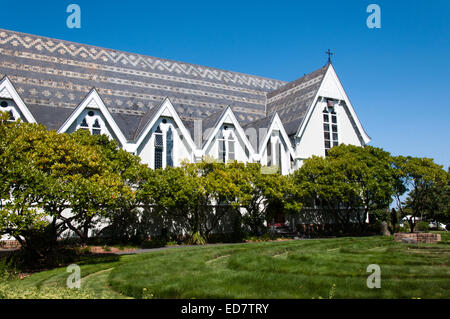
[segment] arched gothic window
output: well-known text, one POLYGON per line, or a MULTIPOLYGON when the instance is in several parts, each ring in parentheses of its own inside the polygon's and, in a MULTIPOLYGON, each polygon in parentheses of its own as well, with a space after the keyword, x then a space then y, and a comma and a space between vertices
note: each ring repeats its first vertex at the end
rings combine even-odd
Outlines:
POLYGON ((281 144, 278 138, 275 143, 275 158, 274 164, 280 167, 281 169, 281 155, 282 151, 281 148, 281 144))
POLYGON ((99 123, 99 121, 100 120, 96 119, 92 129, 92 134, 95 135, 101 135, 101 127, 99 123))
POLYGON ((282 167, 282 160, 283 146, 278 132, 273 132, 271 138, 269 138, 267 145, 267 166, 278 166, 281 171, 282 167))
POLYGON ((10 109, 9 114, 9 120, 8 121, 12 122, 16 121, 16 120, 12 111, 10 109))
POLYGON ((221 162, 226 162, 226 140, 224 134, 223 136, 223 132, 220 132, 219 138, 218 138, 219 156, 219 160, 223 161, 221 162))
POLYGON ((166 166, 171 167, 173 167, 173 135, 172 128, 169 128, 168 132, 167 130, 166 141, 167 146, 166 153, 166 166))
POLYGON ((154 165, 155 169, 163 168, 163 134, 160 127, 158 126, 157 130, 155 132, 155 161, 154 165))
POLYGON ((13 104, 7 101, 1 101, 0 104, 0 112, 6 112, 9 114, 9 118, 8 121, 11 122, 15 122, 21 116, 16 114, 17 113, 14 109, 14 106, 11 105, 13 104))
MULTIPOLYGON (((228 161, 234 161, 236 158, 236 139, 232 130, 230 130, 228 134, 221 130, 217 138, 218 146, 218 156, 219 160, 225 163, 228 161)), ((224 129, 226 132, 228 129, 226 126, 224 129)))
POLYGON ((80 129, 82 130, 86 130, 90 131, 89 126, 87 123, 86 118, 84 118, 80 125, 80 129))
POLYGON ((228 139, 228 160, 232 160, 233 162, 235 159, 235 141, 233 137, 233 135, 230 135, 228 139))
POLYGON ((93 135, 100 135, 102 134, 102 130, 101 121, 98 116, 95 115, 94 111, 89 111, 87 116, 83 118, 83 119, 79 125, 78 129, 80 130, 84 130, 88 131, 93 135))

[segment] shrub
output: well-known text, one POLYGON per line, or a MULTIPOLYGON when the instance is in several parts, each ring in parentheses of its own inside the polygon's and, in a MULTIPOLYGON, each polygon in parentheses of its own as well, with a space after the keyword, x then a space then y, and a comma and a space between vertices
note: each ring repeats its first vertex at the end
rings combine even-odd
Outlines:
POLYGON ((409 232, 410 232, 410 227, 408 223, 406 222, 404 223, 402 223, 404 224, 398 227, 398 232, 404 232, 402 233, 409 232))
POLYGON ((429 223, 424 221, 421 221, 417 223, 415 228, 416 228, 417 231, 428 231, 429 229, 429 223))
POLYGON ((164 238, 153 238, 155 239, 146 240, 141 243, 141 248, 148 249, 165 247, 167 242, 166 241, 164 238))

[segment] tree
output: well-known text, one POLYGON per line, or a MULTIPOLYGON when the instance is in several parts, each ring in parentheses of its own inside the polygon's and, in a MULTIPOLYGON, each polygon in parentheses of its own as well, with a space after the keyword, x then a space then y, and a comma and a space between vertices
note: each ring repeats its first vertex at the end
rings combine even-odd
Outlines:
POLYGON ((39 257, 41 249, 45 249, 46 240, 41 236, 49 226, 48 218, 42 211, 41 199, 47 183, 48 175, 35 165, 35 159, 32 155, 35 143, 43 138, 45 130, 42 126, 24 124, 19 121, 10 123, 7 114, 1 114, 0 119, 0 183, 1 187, 0 226, 0 235, 8 235, 15 238, 29 254, 33 258, 39 257))
POLYGON ((82 148, 87 148, 92 152, 93 156, 90 161, 75 173, 65 175, 69 180, 69 192, 67 198, 67 202, 71 209, 70 216, 60 216, 66 228, 71 230, 80 237, 85 244, 89 237, 89 231, 102 222, 107 220, 112 221, 119 214, 132 211, 136 208, 135 192, 140 182, 139 175, 143 168, 138 157, 131 154, 119 148, 118 144, 104 135, 100 136, 91 135, 84 131, 77 131, 67 137, 82 148))
POLYGON ((261 165, 257 163, 248 163, 247 165, 243 165, 239 168, 240 176, 235 173, 232 176, 239 176, 234 182, 239 185, 240 189, 239 207, 245 208, 245 212, 242 217, 244 224, 250 228, 251 234, 257 236, 265 229, 264 222, 269 221, 268 211, 270 206, 275 206, 286 212, 299 212, 302 206, 298 192, 299 189, 295 187, 293 180, 290 176, 283 176, 279 173, 273 174, 263 174, 261 165))
POLYGON ((396 169, 397 178, 395 185, 395 198, 398 209, 404 219, 406 218, 410 226, 411 232, 414 232, 414 228, 418 220, 432 217, 434 213, 442 208, 445 216, 446 209, 448 210, 448 200, 446 205, 445 202, 445 193, 448 192, 448 174, 441 165, 434 163, 433 159, 425 158, 408 157, 398 156, 393 159, 393 165, 396 169), (441 200, 445 203, 440 204, 441 200))
POLYGON ((354 194, 358 200, 354 201, 355 207, 352 208, 356 211, 362 209, 364 214, 355 213, 362 232, 365 230, 366 222, 369 213, 379 209, 383 209, 388 208, 394 193, 394 186, 395 173, 391 163, 391 154, 379 148, 369 146, 361 147, 343 144, 330 150, 328 159, 331 161, 336 161, 339 169, 345 172, 346 182, 351 184, 354 189, 354 194))
POLYGON ((222 163, 204 161, 196 164, 186 163, 177 168, 170 167, 164 170, 156 170, 139 191, 139 198, 146 208, 157 210, 162 215, 184 221, 190 238, 197 238, 199 242, 203 242, 225 214, 224 206, 236 206, 240 191, 238 186, 234 183, 234 178, 227 165, 222 163))
POLYGON ((74 231, 83 241, 87 240, 88 231, 95 219, 111 217, 119 205, 133 205, 131 186, 137 182, 139 159, 118 148, 117 143, 109 140, 106 136, 91 136, 85 132, 77 132, 73 134, 59 134, 40 125, 18 122, 10 123, 3 116, 0 125, 0 162, 3 168, 0 174, 1 183, 2 211, 1 232, 15 237, 25 249, 36 250, 36 244, 41 242, 45 250, 51 250, 60 234, 68 229, 74 231), (31 246, 31 235, 35 237, 37 230, 33 223, 39 224, 41 233, 46 235, 44 240, 35 240, 31 246), (70 208, 70 215, 64 212, 70 208), (27 228, 33 229, 32 233, 27 228))
POLYGON ((341 225, 344 232, 355 223, 359 225, 360 231, 365 231, 367 216, 377 209, 388 207, 393 193, 394 171, 390 164, 390 154, 378 148, 367 146, 363 148, 350 145, 341 145, 332 148, 326 158, 313 156, 305 161, 303 165, 294 175, 298 187, 302 189, 307 198, 303 200, 313 206, 318 206, 323 211, 331 213, 337 223, 341 225))
POLYGON ((298 188, 301 189, 304 195, 303 202, 312 208, 317 207, 320 209, 322 217, 325 214, 331 214, 336 224, 340 225, 342 231, 346 232, 352 220, 352 212, 350 208, 356 206, 354 203, 358 202, 357 193, 350 183, 346 183, 345 173, 337 166, 335 161, 331 161, 321 157, 314 156, 306 160, 301 168, 293 174, 298 188))

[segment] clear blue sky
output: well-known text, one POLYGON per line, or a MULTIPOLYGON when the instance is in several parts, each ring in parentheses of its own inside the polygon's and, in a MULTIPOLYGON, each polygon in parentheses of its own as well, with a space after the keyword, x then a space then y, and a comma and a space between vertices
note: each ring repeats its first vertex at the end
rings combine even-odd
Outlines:
POLYGON ((0 28, 57 38, 154 56, 291 81, 324 65, 327 58, 324 52, 330 47, 335 53, 333 63, 364 127, 372 139, 371 145, 378 146, 394 154, 431 157, 447 168, 450 163, 450 0, 413 1, 387 0, 305 1, 178 1, 87 1, 83 0, 61 1, 17 1, 6 2, 0 12, 0 28), (79 4, 82 10, 82 28, 78 30, 66 28, 66 7, 71 3, 79 4), (382 29, 368 29, 366 8, 373 2, 381 7, 382 29))

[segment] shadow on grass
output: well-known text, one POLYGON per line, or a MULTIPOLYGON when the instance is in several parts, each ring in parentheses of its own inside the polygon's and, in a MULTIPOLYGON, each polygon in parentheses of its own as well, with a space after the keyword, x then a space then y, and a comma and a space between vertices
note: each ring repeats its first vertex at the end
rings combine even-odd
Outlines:
POLYGON ((22 250, 0 252, 0 272, 6 272, 10 274, 30 274, 67 266, 71 264, 86 265, 113 263, 119 261, 120 256, 112 253, 92 253, 86 250, 75 247, 60 247, 45 255, 38 258, 30 257, 26 251, 22 250))

